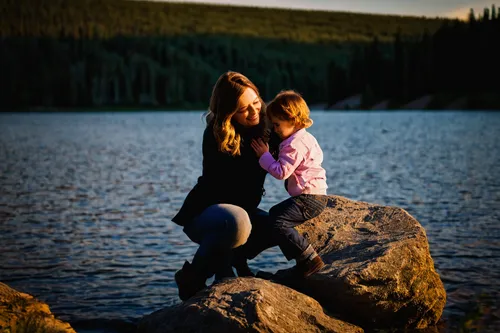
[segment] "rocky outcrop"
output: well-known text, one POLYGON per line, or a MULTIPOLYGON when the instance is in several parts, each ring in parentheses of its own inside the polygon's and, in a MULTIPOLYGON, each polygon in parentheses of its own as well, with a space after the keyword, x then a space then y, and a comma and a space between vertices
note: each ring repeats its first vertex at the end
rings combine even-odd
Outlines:
POLYGON ((467 108, 468 101, 467 97, 460 97, 460 98, 453 100, 450 104, 446 105, 444 109, 447 110, 466 110, 467 108))
POLYGON ((319 272, 305 280, 294 280, 292 269, 280 271, 270 278, 288 285, 314 298, 331 311, 341 314, 341 318, 364 327, 426 328, 437 323, 441 316, 446 300, 446 295, 443 284, 435 270, 425 231, 418 221, 401 208, 380 206, 351 200, 338 196, 330 196, 329 207, 318 217, 307 222, 298 228, 320 254, 327 265, 319 272))
POLYGON ((406 110, 423 110, 427 108, 427 107, 431 102, 434 96, 430 95, 426 95, 411 101, 405 105, 404 105, 399 109, 406 110))
POLYGON ((374 105, 369 109, 371 110, 389 110, 389 100, 384 100, 374 105))
POLYGON ((0 332, 19 333, 76 333, 69 324, 56 319, 50 310, 48 305, 37 300, 30 295, 19 292, 0 282, 0 332))
POLYGON ((326 314, 318 302, 307 296, 287 287, 265 280, 254 278, 234 278, 225 280, 199 293, 194 297, 183 303, 156 312, 143 318, 138 325, 137 333, 198 332, 213 333, 226 332, 283 332, 337 332, 341 333, 364 332, 361 328, 333 318, 326 314))
POLYGON ((348 323, 353 323, 369 330, 380 328, 397 329, 425 329, 429 332, 438 330, 435 325, 441 317, 446 300, 446 295, 443 284, 435 270, 425 231, 418 221, 403 209, 354 201, 338 196, 330 196, 327 209, 318 217, 310 220, 297 228, 309 241, 322 257, 327 265, 317 273, 305 279, 297 278, 292 268, 279 271, 275 274, 260 272, 257 276, 272 280, 278 284, 256 278, 239 278, 226 280, 199 293, 191 299, 179 305, 161 310, 143 318, 139 324, 139 332, 288 332, 359 332, 360 328, 348 323))
POLYGON ((337 102, 335 104, 328 108, 328 110, 348 110, 359 109, 361 106, 362 98, 362 94, 356 94, 345 99, 337 102))

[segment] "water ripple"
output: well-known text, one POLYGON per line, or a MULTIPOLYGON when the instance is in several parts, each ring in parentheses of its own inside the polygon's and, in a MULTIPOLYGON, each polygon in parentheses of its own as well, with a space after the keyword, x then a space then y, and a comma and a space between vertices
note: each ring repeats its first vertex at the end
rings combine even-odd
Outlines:
MULTIPOLYGON (((197 248, 171 220, 201 172, 201 145, 203 125, 200 112, 174 113, 0 114, 0 281, 34 295, 49 304, 53 312, 82 329, 117 327, 158 309, 178 302, 174 274, 197 248)), ((453 328, 470 309, 472 300, 489 304, 490 313, 498 313, 500 294, 500 150, 497 133, 500 126, 500 113, 437 113, 336 113, 314 112, 312 132, 323 147, 330 193, 347 196, 351 199, 402 207, 419 220, 426 230, 436 268, 449 295, 443 319, 453 328)), ((291 266, 275 247, 267 251, 250 263, 252 268, 272 271, 291 266)), ((268 177, 261 209, 267 209, 286 196, 282 183, 268 177)))

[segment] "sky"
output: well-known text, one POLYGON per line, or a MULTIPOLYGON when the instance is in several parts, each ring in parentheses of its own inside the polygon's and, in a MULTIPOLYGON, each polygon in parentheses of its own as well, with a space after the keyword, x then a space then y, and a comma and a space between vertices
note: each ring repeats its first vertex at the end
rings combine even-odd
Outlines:
MULTIPOLYGON (((500 7, 500 0, 202 0, 176 0, 173 2, 198 2, 268 7, 278 7, 300 9, 310 9, 340 11, 389 14, 420 16, 460 18, 463 19, 467 18, 471 8, 473 8, 476 14, 482 14, 484 7, 491 8, 492 3, 500 7)), ((168 0, 155 0, 158 1, 170 1, 168 0)))

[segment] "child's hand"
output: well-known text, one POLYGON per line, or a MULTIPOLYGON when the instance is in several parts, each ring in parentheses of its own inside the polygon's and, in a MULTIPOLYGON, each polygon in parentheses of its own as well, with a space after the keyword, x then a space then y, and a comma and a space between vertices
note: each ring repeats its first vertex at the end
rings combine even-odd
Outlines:
POLYGON ((258 140, 253 139, 251 143, 251 145, 254 150, 259 158, 266 152, 269 152, 269 146, 266 142, 265 144, 261 138, 256 139, 258 140))

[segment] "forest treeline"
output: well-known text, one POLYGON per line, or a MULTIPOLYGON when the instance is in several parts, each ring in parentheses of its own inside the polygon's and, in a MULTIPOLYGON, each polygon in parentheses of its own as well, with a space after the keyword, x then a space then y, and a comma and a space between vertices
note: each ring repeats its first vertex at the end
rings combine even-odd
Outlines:
POLYGON ((407 16, 361 14, 355 13, 302 10, 276 9, 236 6, 124 0, 3 0, 0 4, 0 36, 9 37, 14 36, 47 37, 57 38, 64 37, 91 39, 107 39, 119 36, 142 36, 227 35, 242 37, 267 38, 309 43, 351 42, 370 41, 376 36, 383 41, 392 41, 396 32, 401 29, 402 34, 408 37, 417 36, 426 29, 432 32, 439 28, 444 19, 407 16))
POLYGON ((384 100, 389 101, 388 108, 399 108, 408 102, 428 94, 434 98, 426 108, 439 109, 450 107, 464 109, 489 109, 500 110, 500 68, 497 64, 500 57, 500 49, 497 44, 500 39, 500 15, 494 5, 490 8, 485 8, 482 14, 476 17, 472 8, 469 15, 468 22, 458 21, 447 22, 433 34, 424 34, 419 41, 405 41, 397 33, 392 49, 392 56, 384 56, 379 43, 376 39, 360 53, 355 53, 347 70, 336 70, 336 65, 332 63, 328 76, 333 84, 329 89, 330 102, 359 91, 362 95, 362 108, 370 108, 375 104, 384 100), (342 96, 334 96, 340 89, 346 79, 349 90, 342 96))
POLYGON ((409 17, 219 6, 111 0, 75 0, 70 2, 62 0, 8 0, 0 3, 0 60, 1 72, 0 107, 7 110, 22 109, 133 107, 185 109, 206 108, 213 84, 221 73, 228 70, 240 71, 256 83, 265 99, 269 101, 280 89, 294 89, 302 93, 310 104, 324 103, 330 105, 348 96, 361 93, 364 108, 369 108, 382 100, 390 100, 389 107, 395 108, 414 98, 427 94, 437 95, 434 105, 437 109, 458 96, 467 96, 467 107, 482 108, 499 108, 495 93, 498 89, 499 66, 494 65, 499 56, 496 46, 500 30, 500 18, 494 6, 476 18, 473 13, 469 22, 409 17))

